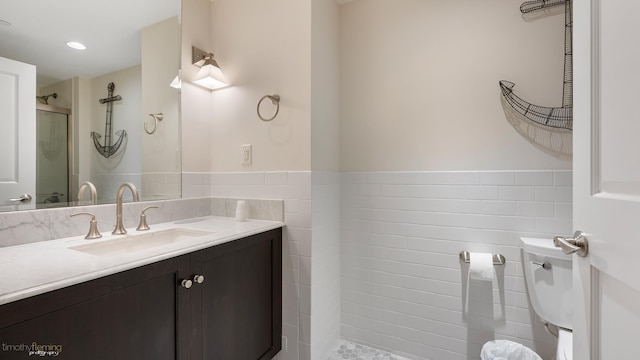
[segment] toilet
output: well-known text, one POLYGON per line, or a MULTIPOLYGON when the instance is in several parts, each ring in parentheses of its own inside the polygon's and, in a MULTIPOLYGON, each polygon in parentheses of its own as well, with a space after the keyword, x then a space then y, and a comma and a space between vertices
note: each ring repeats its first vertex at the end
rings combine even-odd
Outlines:
POLYGON ((556 325, 558 334, 556 354, 555 360, 572 360, 572 317, 573 313, 572 300, 572 257, 564 254, 560 248, 555 247, 552 239, 528 238, 521 238, 522 260, 524 275, 530 301, 535 312, 545 324, 556 325))
MULTIPOLYGON (((556 333, 556 327, 558 336, 555 358, 546 360, 573 360, 572 349, 572 317, 573 313, 572 302, 572 257, 564 254, 561 249, 555 247, 552 239, 528 238, 521 238, 522 260, 525 280, 529 298, 535 312, 546 325, 549 332, 556 333)), ((484 344, 481 354, 481 360, 508 359, 506 360, 541 360, 540 356, 526 346, 507 340, 493 340, 484 344)))

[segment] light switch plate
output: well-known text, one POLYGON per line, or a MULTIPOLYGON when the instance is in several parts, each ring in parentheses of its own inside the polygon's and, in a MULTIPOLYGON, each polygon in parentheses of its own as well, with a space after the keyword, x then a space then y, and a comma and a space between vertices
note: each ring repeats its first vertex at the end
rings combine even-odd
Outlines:
POLYGON ((250 165, 252 162, 252 145, 250 144, 245 144, 241 145, 241 161, 242 165, 250 165))

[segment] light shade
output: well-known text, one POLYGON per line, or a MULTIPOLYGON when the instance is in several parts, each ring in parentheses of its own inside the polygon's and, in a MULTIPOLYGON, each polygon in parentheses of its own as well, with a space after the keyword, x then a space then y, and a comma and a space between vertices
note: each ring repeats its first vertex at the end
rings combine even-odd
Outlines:
POLYGON ((170 84, 170 87, 177 89, 181 89, 182 83, 180 73, 179 71, 175 78, 174 78, 170 84))
POLYGON ((201 68, 192 82, 198 85, 213 90, 229 86, 221 70, 212 53, 209 53, 192 46, 192 64, 201 68))
POLYGON ((198 73, 198 75, 193 82, 198 85, 205 87, 212 90, 221 88, 229 86, 224 77, 219 67, 211 65, 204 65, 198 73))

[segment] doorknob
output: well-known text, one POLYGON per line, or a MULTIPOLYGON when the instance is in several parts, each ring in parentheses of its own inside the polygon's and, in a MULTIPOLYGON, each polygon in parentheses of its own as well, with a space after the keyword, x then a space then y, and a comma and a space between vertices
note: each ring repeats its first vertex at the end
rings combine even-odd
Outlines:
POLYGON ((16 202, 23 202, 27 203, 31 201, 32 197, 32 196, 28 194, 24 194, 16 198, 10 198, 9 201, 16 202))
POLYGON ((561 248, 564 253, 569 255, 575 253, 581 257, 585 257, 588 253, 588 241, 583 232, 581 231, 576 231, 573 236, 573 238, 567 238, 559 236, 554 237, 554 245, 561 248))

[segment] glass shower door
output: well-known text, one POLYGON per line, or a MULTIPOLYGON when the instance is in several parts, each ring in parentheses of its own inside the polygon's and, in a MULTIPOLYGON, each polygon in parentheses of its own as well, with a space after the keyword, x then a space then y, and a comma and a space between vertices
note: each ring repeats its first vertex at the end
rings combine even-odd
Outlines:
POLYGON ((58 203, 66 204, 69 199, 69 127, 68 114, 63 111, 61 112, 38 109, 36 113, 36 204, 47 204, 47 206, 54 206, 58 203))

